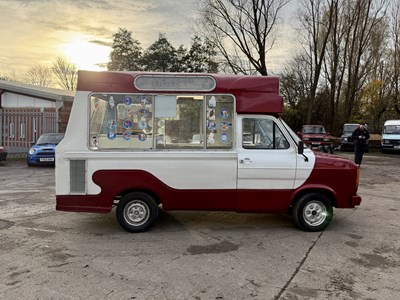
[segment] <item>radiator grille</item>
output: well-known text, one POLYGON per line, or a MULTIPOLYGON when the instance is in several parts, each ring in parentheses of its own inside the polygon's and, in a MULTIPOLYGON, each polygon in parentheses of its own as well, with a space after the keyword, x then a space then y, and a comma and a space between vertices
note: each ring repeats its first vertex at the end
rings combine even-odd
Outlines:
POLYGON ((86 191, 85 178, 85 160, 70 160, 70 193, 85 193, 86 191))

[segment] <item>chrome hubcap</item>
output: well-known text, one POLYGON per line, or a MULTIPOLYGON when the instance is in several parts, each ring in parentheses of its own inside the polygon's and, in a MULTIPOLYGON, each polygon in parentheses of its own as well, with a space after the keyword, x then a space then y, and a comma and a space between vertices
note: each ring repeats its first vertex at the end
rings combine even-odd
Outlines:
POLYGON ((139 200, 134 200, 129 203, 129 204, 125 206, 124 211, 125 220, 131 225, 134 226, 139 226, 144 224, 149 218, 149 211, 148 207, 143 201, 139 200))
POLYGON ((318 226, 324 223, 327 217, 327 211, 325 206, 322 202, 318 201, 311 201, 304 207, 303 212, 303 216, 306 223, 311 226, 318 226))

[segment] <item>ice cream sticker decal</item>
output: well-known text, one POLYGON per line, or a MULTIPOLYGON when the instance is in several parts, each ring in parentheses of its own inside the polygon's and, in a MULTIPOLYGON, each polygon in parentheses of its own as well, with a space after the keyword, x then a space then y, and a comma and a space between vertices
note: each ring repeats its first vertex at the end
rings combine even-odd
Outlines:
POLYGON ((118 123, 114 120, 112 119, 107 122, 107 126, 109 129, 114 130, 116 128, 117 124, 118 123))
POLYGON ((226 133, 222 133, 220 137, 220 141, 224 143, 228 142, 229 140, 229 135, 226 133))
POLYGON ((142 98, 139 100, 141 105, 144 106, 146 106, 148 104, 148 100, 146 98, 142 98))
POLYGON ((138 136, 139 141, 142 141, 143 142, 147 139, 147 135, 144 133, 139 133, 138 136))
POLYGON ((128 109, 127 107, 126 114, 127 117, 132 117, 134 115, 134 111, 130 106, 128 109))
POLYGON ((215 142, 214 137, 214 133, 212 132, 210 132, 207 138, 207 143, 212 144, 216 143, 215 142))
POLYGON ((212 96, 210 100, 209 101, 208 105, 211 109, 211 107, 216 107, 216 100, 215 96, 212 96))
POLYGON ((210 130, 215 130, 216 128, 216 122, 212 121, 209 121, 207 125, 207 128, 210 130))
POLYGON ((113 131, 109 131, 111 132, 108 132, 107 136, 109 140, 115 140, 116 138, 116 133, 113 131))
POLYGON ((115 103, 113 97, 114 96, 110 96, 109 100, 109 104, 111 108, 114 108, 115 103))
POLYGON ((138 128, 141 129, 146 129, 148 125, 146 121, 144 120, 140 120, 138 123, 138 128))
POLYGON ((133 124, 132 121, 128 120, 125 120, 123 123, 123 125, 124 129, 128 129, 132 128, 133 124))
POLYGON ((132 136, 132 133, 130 132, 124 132, 123 135, 123 139, 127 141, 130 140, 131 140, 132 136))
POLYGON ((229 123, 227 122, 221 122, 220 125, 220 129, 225 130, 227 130, 229 127, 229 123))
POLYGON ((134 102, 133 101, 131 97, 125 97, 124 100, 124 104, 126 105, 130 105, 134 102))
POLYGON ((224 109, 220 111, 220 117, 224 119, 228 118, 229 116, 229 112, 226 110, 224 109))
POLYGON ((148 115, 148 110, 146 109, 139 109, 138 112, 138 116, 141 117, 145 117, 145 119, 148 115))

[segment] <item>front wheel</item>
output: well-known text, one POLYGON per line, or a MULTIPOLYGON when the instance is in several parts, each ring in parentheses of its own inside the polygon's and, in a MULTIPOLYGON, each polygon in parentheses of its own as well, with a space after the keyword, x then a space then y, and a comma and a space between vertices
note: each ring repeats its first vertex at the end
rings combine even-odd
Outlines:
POLYGON ((321 231, 327 227, 332 219, 333 215, 333 211, 331 202, 325 195, 318 193, 310 193, 301 197, 295 204, 293 208, 293 217, 298 227, 299 227, 303 230, 312 232, 321 231))
POLYGON ((119 223, 126 231, 131 232, 140 232, 144 231, 150 227, 154 223, 158 216, 158 207, 155 200, 151 196, 146 193, 140 192, 134 192, 126 195, 120 200, 117 207, 116 212, 117 219, 119 223))

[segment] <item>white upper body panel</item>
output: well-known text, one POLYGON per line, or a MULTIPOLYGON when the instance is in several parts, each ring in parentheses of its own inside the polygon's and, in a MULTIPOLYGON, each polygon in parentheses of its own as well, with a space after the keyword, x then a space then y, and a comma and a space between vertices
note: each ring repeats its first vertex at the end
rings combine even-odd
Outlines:
POLYGON ((306 148, 304 154, 309 159, 306 163, 304 156, 298 154, 296 143, 287 130, 275 117, 258 115, 235 116, 236 138, 233 149, 227 150, 154 150, 120 151, 113 150, 101 151, 89 150, 88 117, 88 92, 78 92, 71 113, 71 117, 76 119, 79 115, 81 120, 70 119, 65 137, 56 150, 56 195, 69 195, 70 160, 84 160, 86 168, 86 194, 98 194, 101 190, 92 180, 93 174, 98 170, 142 170, 150 173, 168 186, 175 189, 293 189, 298 187, 306 181, 314 167, 315 157, 312 151, 306 148), (242 147, 242 132, 241 123, 244 117, 251 118, 264 118, 273 121, 284 134, 289 144, 286 149, 246 149, 242 147))

